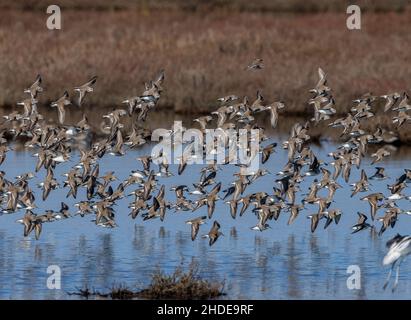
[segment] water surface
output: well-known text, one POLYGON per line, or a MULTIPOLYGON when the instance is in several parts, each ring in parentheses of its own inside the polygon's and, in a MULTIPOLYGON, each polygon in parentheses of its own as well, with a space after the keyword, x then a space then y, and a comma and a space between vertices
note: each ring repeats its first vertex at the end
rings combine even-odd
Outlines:
MULTIPOLYGON (((0 217, 0 299, 71 299, 79 297, 66 294, 86 285, 101 291, 107 291, 114 284, 126 284, 129 288, 141 289, 149 284, 151 275, 157 267, 170 274, 181 263, 185 269, 193 260, 199 264, 200 274, 203 278, 225 282, 225 298, 232 299, 407 299, 411 297, 411 265, 406 260, 402 266, 398 289, 394 294, 389 290, 383 291, 382 286, 388 270, 382 267, 382 259, 386 252, 385 242, 398 232, 402 234, 409 234, 411 229, 411 216, 401 215, 394 230, 389 229, 380 237, 368 230, 352 235, 350 227, 356 223, 358 210, 369 214, 369 203, 358 200, 365 192, 350 198, 350 187, 340 177, 338 181, 344 189, 338 189, 332 207, 341 209, 343 213, 339 225, 332 224, 324 231, 322 220, 314 235, 310 231, 310 222, 306 215, 317 212, 317 205, 307 205, 293 224, 287 227, 288 213, 283 211, 278 221, 270 222, 271 229, 260 233, 249 229, 256 224, 257 219, 250 209, 240 218, 233 220, 230 215, 228 205, 219 200, 213 217, 220 222, 224 235, 211 247, 200 235, 207 233, 213 221, 201 226, 199 236, 193 243, 190 238, 190 227, 184 223, 188 219, 206 214, 206 206, 193 213, 168 210, 165 221, 153 220, 143 222, 140 215, 135 221, 130 218, 128 204, 132 199, 127 197, 117 202, 115 208, 118 227, 110 230, 98 227, 92 221, 92 216, 76 217, 43 225, 43 233, 37 242, 33 235, 23 238, 23 227, 14 221, 24 215, 23 210, 13 214, 5 214, 0 217), (62 290, 49 290, 46 285, 47 274, 46 270, 49 265, 59 265, 62 273, 62 290), (347 288, 347 268, 351 265, 359 265, 361 272, 361 290, 351 290, 347 288)), ((147 145, 135 151, 130 150, 124 157, 104 156, 100 161, 100 174, 114 170, 118 178, 123 181, 134 169, 143 169, 135 157, 150 153, 151 147, 147 145)), ((45 209, 59 210, 61 201, 65 201, 73 214, 75 203, 86 198, 85 189, 80 187, 77 200, 64 198, 68 189, 56 189, 45 202, 40 201, 41 191, 35 186, 46 177, 43 168, 29 184, 36 191, 38 208, 34 211, 40 215, 45 209)), ((386 185, 403 173, 403 168, 409 167, 410 151, 403 148, 383 163, 391 179, 383 181, 372 181, 371 192, 382 192, 387 195, 386 185)), ((33 151, 10 151, 1 168, 10 181, 23 172, 34 171, 35 160, 32 156, 33 151)), ((273 174, 262 177, 247 188, 246 194, 259 191, 272 192, 276 177, 274 173, 280 170, 286 162, 286 151, 279 149, 264 166, 273 174)), ((171 186, 181 184, 190 185, 199 179, 200 164, 188 166, 182 176, 177 176, 177 166, 171 165, 171 171, 176 176, 160 178, 159 185, 166 184, 166 198, 171 201, 175 200, 174 192, 168 191, 171 186)), ((238 168, 233 166, 224 166, 223 170, 218 171, 217 180, 223 182, 223 190, 230 185, 238 168)), ((312 147, 320 159, 328 161, 327 153, 334 150, 337 145, 327 142, 312 147)), ((62 174, 78 163, 78 155, 76 151, 69 162, 57 166, 55 176, 62 182, 62 174)), ((313 178, 308 176, 301 185, 302 192, 298 193, 297 202, 301 200, 313 178)), ((375 171, 368 157, 361 163, 369 176, 375 171)), ((359 170, 353 167, 349 183, 359 180, 359 170)), ((410 209, 409 200, 402 200, 397 203, 404 209, 410 209)), ((273 135, 272 139, 280 143, 284 137, 273 135)), ((138 186, 127 187, 126 194, 138 186)), ((380 222, 375 222, 376 228, 380 229, 380 222)), ((318 194, 327 195, 325 189, 318 194)), ((384 213, 380 209, 378 217, 384 213)))

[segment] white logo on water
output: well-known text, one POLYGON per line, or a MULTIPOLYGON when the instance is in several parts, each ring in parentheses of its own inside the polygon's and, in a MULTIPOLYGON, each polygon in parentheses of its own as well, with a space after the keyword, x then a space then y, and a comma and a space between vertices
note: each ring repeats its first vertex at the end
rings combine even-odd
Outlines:
POLYGON ((56 30, 54 29, 60 30, 61 28, 61 10, 59 6, 57 5, 51 5, 47 7, 47 14, 52 14, 47 18, 46 25, 49 30, 56 30))
POLYGON ((47 274, 51 274, 47 279, 46 284, 48 289, 52 289, 50 290, 57 289, 57 290, 61 289, 61 270, 59 266, 57 265, 49 265, 47 269, 47 274))
POLYGON ((361 10, 359 6, 357 5, 351 5, 347 7, 347 9, 346 13, 349 14, 346 21, 346 25, 349 30, 360 30, 361 28, 361 10))
POLYGON ((351 274, 347 279, 346 283, 349 290, 360 290, 361 288, 361 270, 359 266, 357 265, 349 265, 346 272, 347 274, 351 274))

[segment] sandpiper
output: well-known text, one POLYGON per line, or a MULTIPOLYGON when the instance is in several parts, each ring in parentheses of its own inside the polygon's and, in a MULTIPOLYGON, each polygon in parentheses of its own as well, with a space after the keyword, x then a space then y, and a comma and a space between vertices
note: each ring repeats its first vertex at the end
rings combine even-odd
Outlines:
POLYGON ((203 116, 195 119, 192 121, 197 122, 198 122, 202 130, 205 130, 208 122, 210 122, 212 120, 212 116, 206 115, 208 116, 203 116))
POLYGON ((39 92, 43 92, 43 88, 41 87, 42 79, 40 75, 41 74, 38 74, 34 83, 28 88, 24 90, 24 93, 28 93, 30 94, 32 99, 36 99, 37 95, 39 92))
POLYGON ((248 208, 251 201, 251 196, 253 195, 249 195, 242 197, 237 201, 240 203, 242 203, 242 207, 239 214, 240 216, 241 217, 245 212, 248 208))
POLYGON ((63 202, 61 202, 61 208, 59 212, 61 215, 61 217, 65 218, 69 218, 70 216, 69 209, 68 205, 63 202))
POLYGON ((232 199, 228 201, 225 202, 230 205, 230 213, 232 218, 235 219, 236 217, 237 212, 238 200, 236 199, 232 199))
POLYGON ((362 230, 367 228, 371 228, 372 226, 366 222, 368 218, 367 217, 364 213, 358 212, 357 213, 357 214, 359 217, 356 224, 353 226, 352 227, 352 233, 356 233, 362 230))
MULTIPOLYGON (((193 242, 196 238, 199 231, 200 225, 204 224, 206 219, 207 219, 207 216, 203 216, 199 217, 186 221, 186 225, 187 224, 191 225, 191 238, 193 242)), ((211 242, 211 237, 210 240, 211 242)))
POLYGON ((152 160, 151 156, 144 156, 142 157, 138 157, 137 160, 141 161, 141 162, 143 166, 144 171, 146 174, 147 176, 150 171, 150 165, 152 161, 152 160))
POLYGON ((368 178, 366 174, 364 169, 362 169, 361 172, 361 177, 359 181, 353 184, 352 183, 353 189, 351 196, 352 197, 359 192, 363 192, 368 191, 369 181, 368 183, 368 178))
POLYGON ((371 162, 371 166, 372 165, 377 162, 381 161, 384 157, 387 157, 391 154, 387 148, 383 147, 382 147, 376 151, 376 152, 371 155, 371 157, 376 158, 371 162))
POLYGON ((315 179, 309 188, 310 191, 302 201, 304 203, 314 203, 319 200, 319 197, 317 196, 318 188, 318 180, 315 179))
POLYGON ((310 215, 306 218, 309 218, 311 220, 311 224, 310 228, 312 233, 314 233, 318 225, 319 221, 323 216, 323 213, 317 213, 315 214, 310 215))
POLYGON ((274 142, 266 146, 262 149, 262 164, 263 164, 268 161, 268 160, 273 152, 275 152, 274 148, 277 146, 277 143, 274 142))
POLYGON ((391 207, 385 211, 385 213, 383 217, 378 219, 378 221, 382 222, 382 225, 378 234, 380 236, 382 235, 389 226, 391 226, 393 229, 397 220, 398 214, 400 214, 402 210, 397 207, 391 207))
POLYGON ((258 212, 258 222, 256 226, 250 228, 253 230, 259 231, 261 232, 270 228, 270 227, 267 222, 270 212, 269 207, 265 205, 261 205, 261 207, 255 209, 256 212, 258 212))
POLYGON ((31 232, 34 228, 34 226, 33 222, 36 216, 31 210, 26 210, 26 212, 23 218, 22 219, 18 219, 16 222, 20 223, 24 225, 24 234, 23 232, 24 237, 27 237, 31 232))
POLYGON ((83 217, 87 214, 91 214, 93 212, 92 205, 90 202, 86 201, 82 201, 80 202, 75 204, 74 207, 75 205, 78 209, 78 212, 77 210, 76 215, 81 215, 79 216, 83 217))
POLYGON ((320 172, 320 163, 315 155, 313 155, 313 158, 311 163, 310 164, 309 169, 306 173, 307 177, 308 176, 318 175, 320 172))
POLYGON ((409 105, 409 96, 404 92, 401 100, 397 107, 395 107, 391 110, 396 111, 405 112, 409 110, 411 110, 411 105, 409 105))
POLYGON ((381 167, 375 167, 376 171, 369 179, 374 180, 383 180, 388 178, 388 177, 385 172, 385 168, 381 167))
POLYGON ((257 58, 251 62, 247 67, 246 69, 249 70, 260 70, 264 68, 264 66, 263 59, 259 58, 257 58))
POLYGON ((219 231, 220 227, 221 227, 219 223, 215 220, 213 223, 213 225, 208 234, 207 234, 202 237, 210 239, 209 240, 209 246, 212 246, 223 233, 219 231))
POLYGON ((327 85, 327 82, 326 75, 322 69, 320 68, 318 68, 318 75, 320 79, 314 89, 313 89, 309 91, 319 95, 326 93, 330 91, 330 89, 327 85))
POLYGON ((221 102, 223 104, 231 102, 237 100, 239 97, 235 95, 228 95, 217 99, 217 101, 221 102))
POLYGON ((137 197, 134 202, 129 205, 129 208, 133 209, 129 215, 131 215, 132 219, 135 219, 138 215, 140 211, 140 210, 144 210, 148 208, 148 206, 145 200, 139 197, 137 197))
POLYGON ((22 115, 23 118, 26 118, 32 115, 32 114, 36 108, 36 104, 39 102, 35 99, 31 98, 28 98, 16 104, 24 107, 24 112, 22 115))
POLYGON ((82 102, 84 99, 87 93, 92 92, 93 92, 93 86, 96 82, 97 78, 97 76, 93 76, 89 81, 78 87, 76 87, 75 86, 74 91, 79 93, 78 104, 78 106, 81 106, 82 102))
POLYGON ((325 211, 324 214, 325 214, 327 218, 326 222, 324 226, 324 230, 325 229, 334 221, 337 225, 341 217, 342 213, 340 209, 330 209, 332 210, 325 211))
POLYGON ((64 124, 65 116, 65 108, 66 106, 71 104, 70 100, 69 99, 69 95, 67 91, 65 91, 63 95, 57 100, 51 103, 51 107, 57 107, 58 115, 59 120, 60 124, 64 124))
POLYGON ((2 211, 5 213, 15 212, 16 211, 19 198, 19 194, 20 188, 12 184, 7 187, 7 193, 6 191, 7 196, 7 200, 6 209, 2 211))
POLYGON ((125 153, 123 149, 124 142, 121 130, 117 129, 116 138, 114 146, 111 149, 110 155, 120 156, 123 156, 125 153))
POLYGON ((385 99, 386 99, 386 103, 384 107, 384 112, 386 112, 390 110, 397 102, 401 96, 399 93, 395 92, 390 94, 380 96, 385 99))
POLYGON ((399 128, 406 122, 407 122, 411 121, 411 115, 407 114, 406 111, 399 111, 397 116, 394 116, 392 119, 394 124, 397 124, 397 128, 399 128))
POLYGON ((287 225, 291 225, 296 219, 298 217, 299 211, 303 209, 305 207, 302 205, 292 205, 288 207, 289 211, 290 211, 290 215, 289 219, 287 223, 287 225))
POLYGON ((370 205, 371 215, 372 220, 374 221, 376 214, 377 211, 379 207, 379 202, 383 200, 384 199, 384 195, 381 193, 373 193, 361 198, 360 200, 364 201, 368 201, 369 205, 370 205))

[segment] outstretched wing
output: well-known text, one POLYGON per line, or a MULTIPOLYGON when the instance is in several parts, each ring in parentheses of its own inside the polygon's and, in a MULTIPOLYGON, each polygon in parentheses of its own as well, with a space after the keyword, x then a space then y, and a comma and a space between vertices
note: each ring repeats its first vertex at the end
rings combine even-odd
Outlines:
POLYGON ((199 231, 199 225, 200 227, 199 223, 192 223, 191 228, 191 238, 193 242, 196 238, 199 231))

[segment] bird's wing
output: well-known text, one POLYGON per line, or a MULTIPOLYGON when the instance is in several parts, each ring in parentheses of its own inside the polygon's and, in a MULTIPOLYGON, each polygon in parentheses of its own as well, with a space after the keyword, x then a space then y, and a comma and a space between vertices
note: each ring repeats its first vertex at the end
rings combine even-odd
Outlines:
POLYGON ((59 104, 57 107, 58 111, 58 116, 60 124, 64 124, 65 116, 65 110, 63 105, 59 104))
POLYGON ((97 79, 97 76, 93 76, 89 81, 79 87, 80 88, 86 88, 91 86, 95 84, 97 79))
POLYGON ((40 85, 42 80, 40 75, 41 74, 37 75, 35 82, 31 85, 31 88, 34 88, 40 85))
POLYGON ((192 241, 194 241, 199 231, 199 225, 200 227, 199 223, 192 223, 191 228, 191 237, 192 241))

